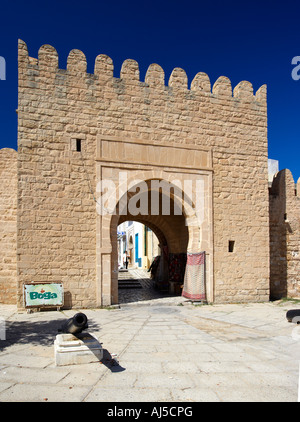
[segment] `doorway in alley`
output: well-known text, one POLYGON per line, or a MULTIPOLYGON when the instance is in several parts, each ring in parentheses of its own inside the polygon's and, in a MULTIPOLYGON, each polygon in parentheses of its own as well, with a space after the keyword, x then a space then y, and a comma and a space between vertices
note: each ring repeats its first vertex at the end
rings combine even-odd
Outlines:
POLYGON ((140 222, 134 221, 125 221, 119 225, 117 230, 118 252, 118 293, 119 303, 137 302, 161 297, 169 294, 168 275, 163 273, 168 269, 166 263, 162 256, 163 254, 159 240, 155 233, 151 228, 140 222))

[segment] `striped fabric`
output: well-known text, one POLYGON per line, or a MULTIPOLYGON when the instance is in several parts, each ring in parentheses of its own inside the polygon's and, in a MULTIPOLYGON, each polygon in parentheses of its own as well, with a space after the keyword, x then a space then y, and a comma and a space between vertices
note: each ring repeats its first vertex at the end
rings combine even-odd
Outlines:
POLYGON ((205 252, 201 252, 199 253, 187 253, 187 260, 185 272, 184 283, 182 294, 182 296, 192 300, 206 300, 205 281, 205 252))

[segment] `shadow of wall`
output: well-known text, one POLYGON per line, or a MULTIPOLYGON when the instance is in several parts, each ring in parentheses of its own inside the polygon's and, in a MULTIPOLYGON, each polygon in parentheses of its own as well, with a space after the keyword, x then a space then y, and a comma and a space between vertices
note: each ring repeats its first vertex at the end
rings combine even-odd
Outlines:
POLYGON ((299 231, 300 211, 300 198, 297 194, 300 189, 298 183, 295 184, 292 174, 287 168, 279 172, 275 177, 269 192, 270 250, 270 299, 274 300, 286 297, 300 297, 300 279, 299 275, 300 267, 300 235, 299 231))

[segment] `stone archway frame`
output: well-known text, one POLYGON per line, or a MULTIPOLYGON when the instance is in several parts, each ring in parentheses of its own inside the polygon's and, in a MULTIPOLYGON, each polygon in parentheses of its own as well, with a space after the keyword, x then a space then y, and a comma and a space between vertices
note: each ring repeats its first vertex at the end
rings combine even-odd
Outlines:
MULTIPOLYGON (((213 196, 211 158, 211 152, 206 150, 207 157, 206 161, 207 165, 202 165, 203 169, 190 166, 184 166, 178 159, 175 165, 166 167, 157 163, 150 165, 146 163, 141 164, 129 163, 125 155, 120 157, 124 151, 124 143, 136 143, 132 141, 124 141, 113 139, 114 145, 120 145, 121 153, 114 151, 114 156, 105 156, 98 142, 96 170, 97 181, 108 179, 113 180, 118 190, 122 193, 121 197, 127 192, 126 188, 136 181, 145 181, 160 180, 171 184, 175 180, 179 180, 183 187, 185 181, 195 182, 201 179, 204 191, 204 203, 202 219, 199 225, 199 219, 192 211, 193 198, 186 194, 184 198, 175 197, 175 200, 182 203, 184 210, 189 212, 184 216, 188 232, 188 252, 206 251, 206 289, 208 302, 213 302, 214 283, 213 270, 213 196), (126 182, 119 181, 120 172, 126 172, 127 178, 126 182)), ((113 268, 113 244, 114 240, 112 233, 117 232, 117 226, 120 220, 119 215, 115 213, 103 215, 97 212, 97 234, 96 238, 97 266, 96 294, 97 300, 97 306, 108 306, 117 302, 116 284, 117 280, 117 268, 113 268)), ((174 149, 176 153, 181 147, 168 145, 168 150, 174 149)), ((184 147, 190 155, 192 148, 184 147)), ((139 140, 139 145, 150 145, 139 140)), ((140 218, 133 218, 133 220, 142 222, 140 218)), ((143 161, 139 156, 137 162, 143 161)), ((119 199, 115 207, 118 208, 119 199)), ((154 147, 160 148, 159 144, 154 147)), ((196 152, 200 150, 195 147, 196 152)), ((105 139, 109 144, 110 140, 105 139)))

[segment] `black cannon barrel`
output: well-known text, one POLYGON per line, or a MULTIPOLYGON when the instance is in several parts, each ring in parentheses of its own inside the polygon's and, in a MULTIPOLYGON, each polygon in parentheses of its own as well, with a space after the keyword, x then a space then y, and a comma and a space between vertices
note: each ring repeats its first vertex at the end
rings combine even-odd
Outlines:
POLYGON ((88 322, 87 324, 88 319, 86 315, 83 313, 78 313, 73 316, 73 317, 69 319, 64 323, 59 331, 63 333, 68 333, 72 334, 81 333, 84 329, 88 328, 88 322))
POLYGON ((300 323, 300 309, 293 309, 288 311, 287 310, 286 317, 288 321, 289 322, 294 322, 298 324, 300 323), (294 319, 295 317, 295 321, 294 319))

